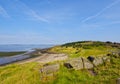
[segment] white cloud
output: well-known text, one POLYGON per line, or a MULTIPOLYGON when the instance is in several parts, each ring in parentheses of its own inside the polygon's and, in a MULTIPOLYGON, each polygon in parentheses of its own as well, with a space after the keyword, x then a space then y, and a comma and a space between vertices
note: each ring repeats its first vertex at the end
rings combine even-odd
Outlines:
POLYGON ((29 9, 28 15, 32 16, 32 17, 36 19, 34 20, 39 20, 43 22, 49 23, 49 22, 46 18, 42 17, 35 12, 36 11, 30 10, 29 9))
MULTIPOLYGON (((73 12, 72 13, 72 8, 73 7, 64 5, 60 6, 56 6, 54 8, 56 9, 53 10, 49 8, 47 9, 43 9, 45 10, 41 9, 42 10, 39 9, 34 10, 28 6, 28 5, 23 2, 19 0, 17 0, 17 3, 22 10, 22 12, 24 12, 33 20, 42 21, 43 22, 50 23, 54 22, 55 23, 62 23, 64 19, 65 20, 66 20, 70 18, 76 14, 73 12)), ((47 3, 46 7, 48 5, 52 5, 52 1, 48 0, 44 0, 44 3, 47 3)))
POLYGON ((0 15, 2 15, 4 17, 9 18, 10 17, 5 9, 1 6, 0 7, 0 15))
POLYGON ((95 15, 91 16, 88 17, 83 20, 82 19, 82 23, 86 22, 87 21, 95 18, 102 14, 103 12, 109 9, 114 6, 120 2, 120 0, 117 0, 113 2, 107 6, 97 13, 95 15))
POLYGON ((25 10, 26 14, 33 18, 35 20, 41 21, 44 22, 49 23, 49 21, 45 18, 41 16, 35 11, 26 5, 26 4, 19 0, 17 0, 17 1, 24 10, 25 10))

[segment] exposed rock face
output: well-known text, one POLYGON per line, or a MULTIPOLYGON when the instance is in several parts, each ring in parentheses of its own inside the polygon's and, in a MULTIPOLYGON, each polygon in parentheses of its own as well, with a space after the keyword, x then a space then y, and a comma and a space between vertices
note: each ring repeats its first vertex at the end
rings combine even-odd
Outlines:
MULTIPOLYGON (((90 61, 86 58, 78 57, 80 58, 75 58, 65 62, 64 65, 66 68, 71 69, 79 70, 82 69, 90 69, 95 67, 93 66, 96 66, 105 63, 103 62, 109 60, 109 58, 107 57, 101 57, 95 58, 93 62, 90 61)), ((46 64, 41 70, 40 68, 40 72, 46 74, 47 75, 52 74, 60 69, 60 65, 58 64, 50 65, 46 64)), ((97 74, 93 72, 89 72, 91 73, 95 75, 97 74)), ((61 54, 60 56, 62 56, 61 54)))
POLYGON ((85 69, 83 68, 88 69, 93 68, 93 65, 88 59, 79 57, 80 58, 75 58, 66 62, 65 64, 64 62, 64 66, 68 68, 72 68, 76 70, 85 69))
POLYGON ((97 66, 104 63, 102 58, 100 57, 99 57, 95 58, 95 60, 93 62, 94 65, 97 66))
POLYGON ((95 66, 97 66, 104 63, 105 62, 110 62, 110 61, 109 57, 102 57, 104 58, 100 57, 94 58, 95 57, 90 57, 86 59, 87 58, 83 58, 79 57, 80 58, 75 58, 68 61, 64 63, 64 66, 68 68, 69 69, 73 68, 73 69, 77 70, 84 69, 90 69, 94 67, 95 66), (90 60, 91 59, 93 60, 90 60), (93 62, 92 63, 92 61, 93 61, 93 62))
POLYGON ((75 58, 71 60, 70 60, 65 63, 64 62, 64 66, 68 68, 72 68, 76 70, 83 69, 83 63, 81 58, 75 58))
POLYGON ((53 73, 59 70, 60 66, 59 64, 56 64, 52 65, 44 66, 40 71, 41 73, 48 74, 53 73))
POLYGON ((82 58, 83 62, 83 65, 85 69, 89 69, 93 68, 93 65, 88 59, 82 58))

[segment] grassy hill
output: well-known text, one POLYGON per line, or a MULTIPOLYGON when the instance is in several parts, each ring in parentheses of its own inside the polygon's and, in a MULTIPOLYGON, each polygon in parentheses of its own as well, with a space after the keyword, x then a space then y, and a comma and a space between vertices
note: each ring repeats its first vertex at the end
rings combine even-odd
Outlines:
POLYGON ((94 56, 103 56, 107 54, 112 52, 116 52, 119 51, 120 47, 120 44, 118 43, 107 42, 93 41, 79 41, 81 42, 77 42, 67 43, 63 45, 57 46, 54 47, 49 50, 51 52, 64 53, 69 54, 70 57, 77 57, 82 56, 86 57, 91 55, 94 56))
MULTIPOLYGON (((117 59, 116 57, 111 55, 111 62, 101 65, 98 66, 92 69, 93 70, 95 71, 96 75, 91 74, 90 70, 85 69, 81 70, 72 70, 74 69, 68 70, 67 68, 63 67, 63 62, 56 62, 59 63, 61 65, 59 71, 54 73, 55 74, 47 76, 45 75, 40 73, 40 69, 42 66, 42 64, 36 63, 28 63, 19 65, 17 64, 13 64, 5 66, 1 66, 0 69, 0 83, 3 84, 115 84, 116 80, 116 79, 120 77, 120 60, 119 56, 117 59)), ((86 57, 90 55, 97 56, 102 56, 108 54, 112 52, 118 52, 120 49, 120 44, 118 43, 105 42, 91 41, 84 41, 80 42, 77 42, 69 43, 62 45, 53 47, 47 50, 50 52, 59 53, 64 53, 68 54, 71 59, 79 56, 86 57)))

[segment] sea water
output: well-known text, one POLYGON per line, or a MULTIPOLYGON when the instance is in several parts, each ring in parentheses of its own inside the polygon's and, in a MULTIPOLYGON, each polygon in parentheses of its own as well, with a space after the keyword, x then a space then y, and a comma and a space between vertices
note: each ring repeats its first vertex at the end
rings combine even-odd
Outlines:
POLYGON ((49 48, 55 45, 49 45, 35 44, 27 45, 29 44, 7 44, 5 45, 0 45, 0 52, 7 52, 20 51, 28 51, 32 49, 38 48, 42 49, 45 48, 49 48))
POLYGON ((12 56, 0 57, 0 65, 2 65, 10 63, 17 61, 27 59, 25 58, 30 58, 30 56, 25 54, 28 53, 32 52, 32 49, 38 48, 41 49, 45 48, 49 48, 55 45, 19 45, 21 44, 17 45, 19 44, 15 45, 16 44, 12 45, 0 45, 0 52, 9 52, 22 51, 28 51, 26 53, 18 55, 12 56))

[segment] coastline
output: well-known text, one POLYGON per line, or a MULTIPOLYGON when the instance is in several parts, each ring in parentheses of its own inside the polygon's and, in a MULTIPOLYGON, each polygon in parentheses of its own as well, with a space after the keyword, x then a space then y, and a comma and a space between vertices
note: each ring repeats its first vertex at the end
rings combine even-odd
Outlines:
MULTIPOLYGON (((42 45, 40 49, 40 46, 36 47, 34 46, 30 48, 25 51, 23 47, 23 50, 21 51, 16 51, 18 50, 12 51, 14 50, 10 51, 0 51, 0 55, 1 53, 0 58, 0 66, 2 66, 13 63, 26 60, 31 58, 35 58, 37 56, 33 56, 31 55, 37 51, 37 49, 40 50, 45 50, 52 47, 53 45, 46 46, 42 45), (33 47, 34 47, 34 48, 33 49, 33 47), (38 49, 38 47, 39 47, 39 48, 38 49)), ((16 45, 15 44, 15 46, 16 46, 16 45)), ((37 45, 36 44, 36 46, 37 46, 37 45)), ((12 49, 12 48, 11 47, 11 49, 12 49)))

